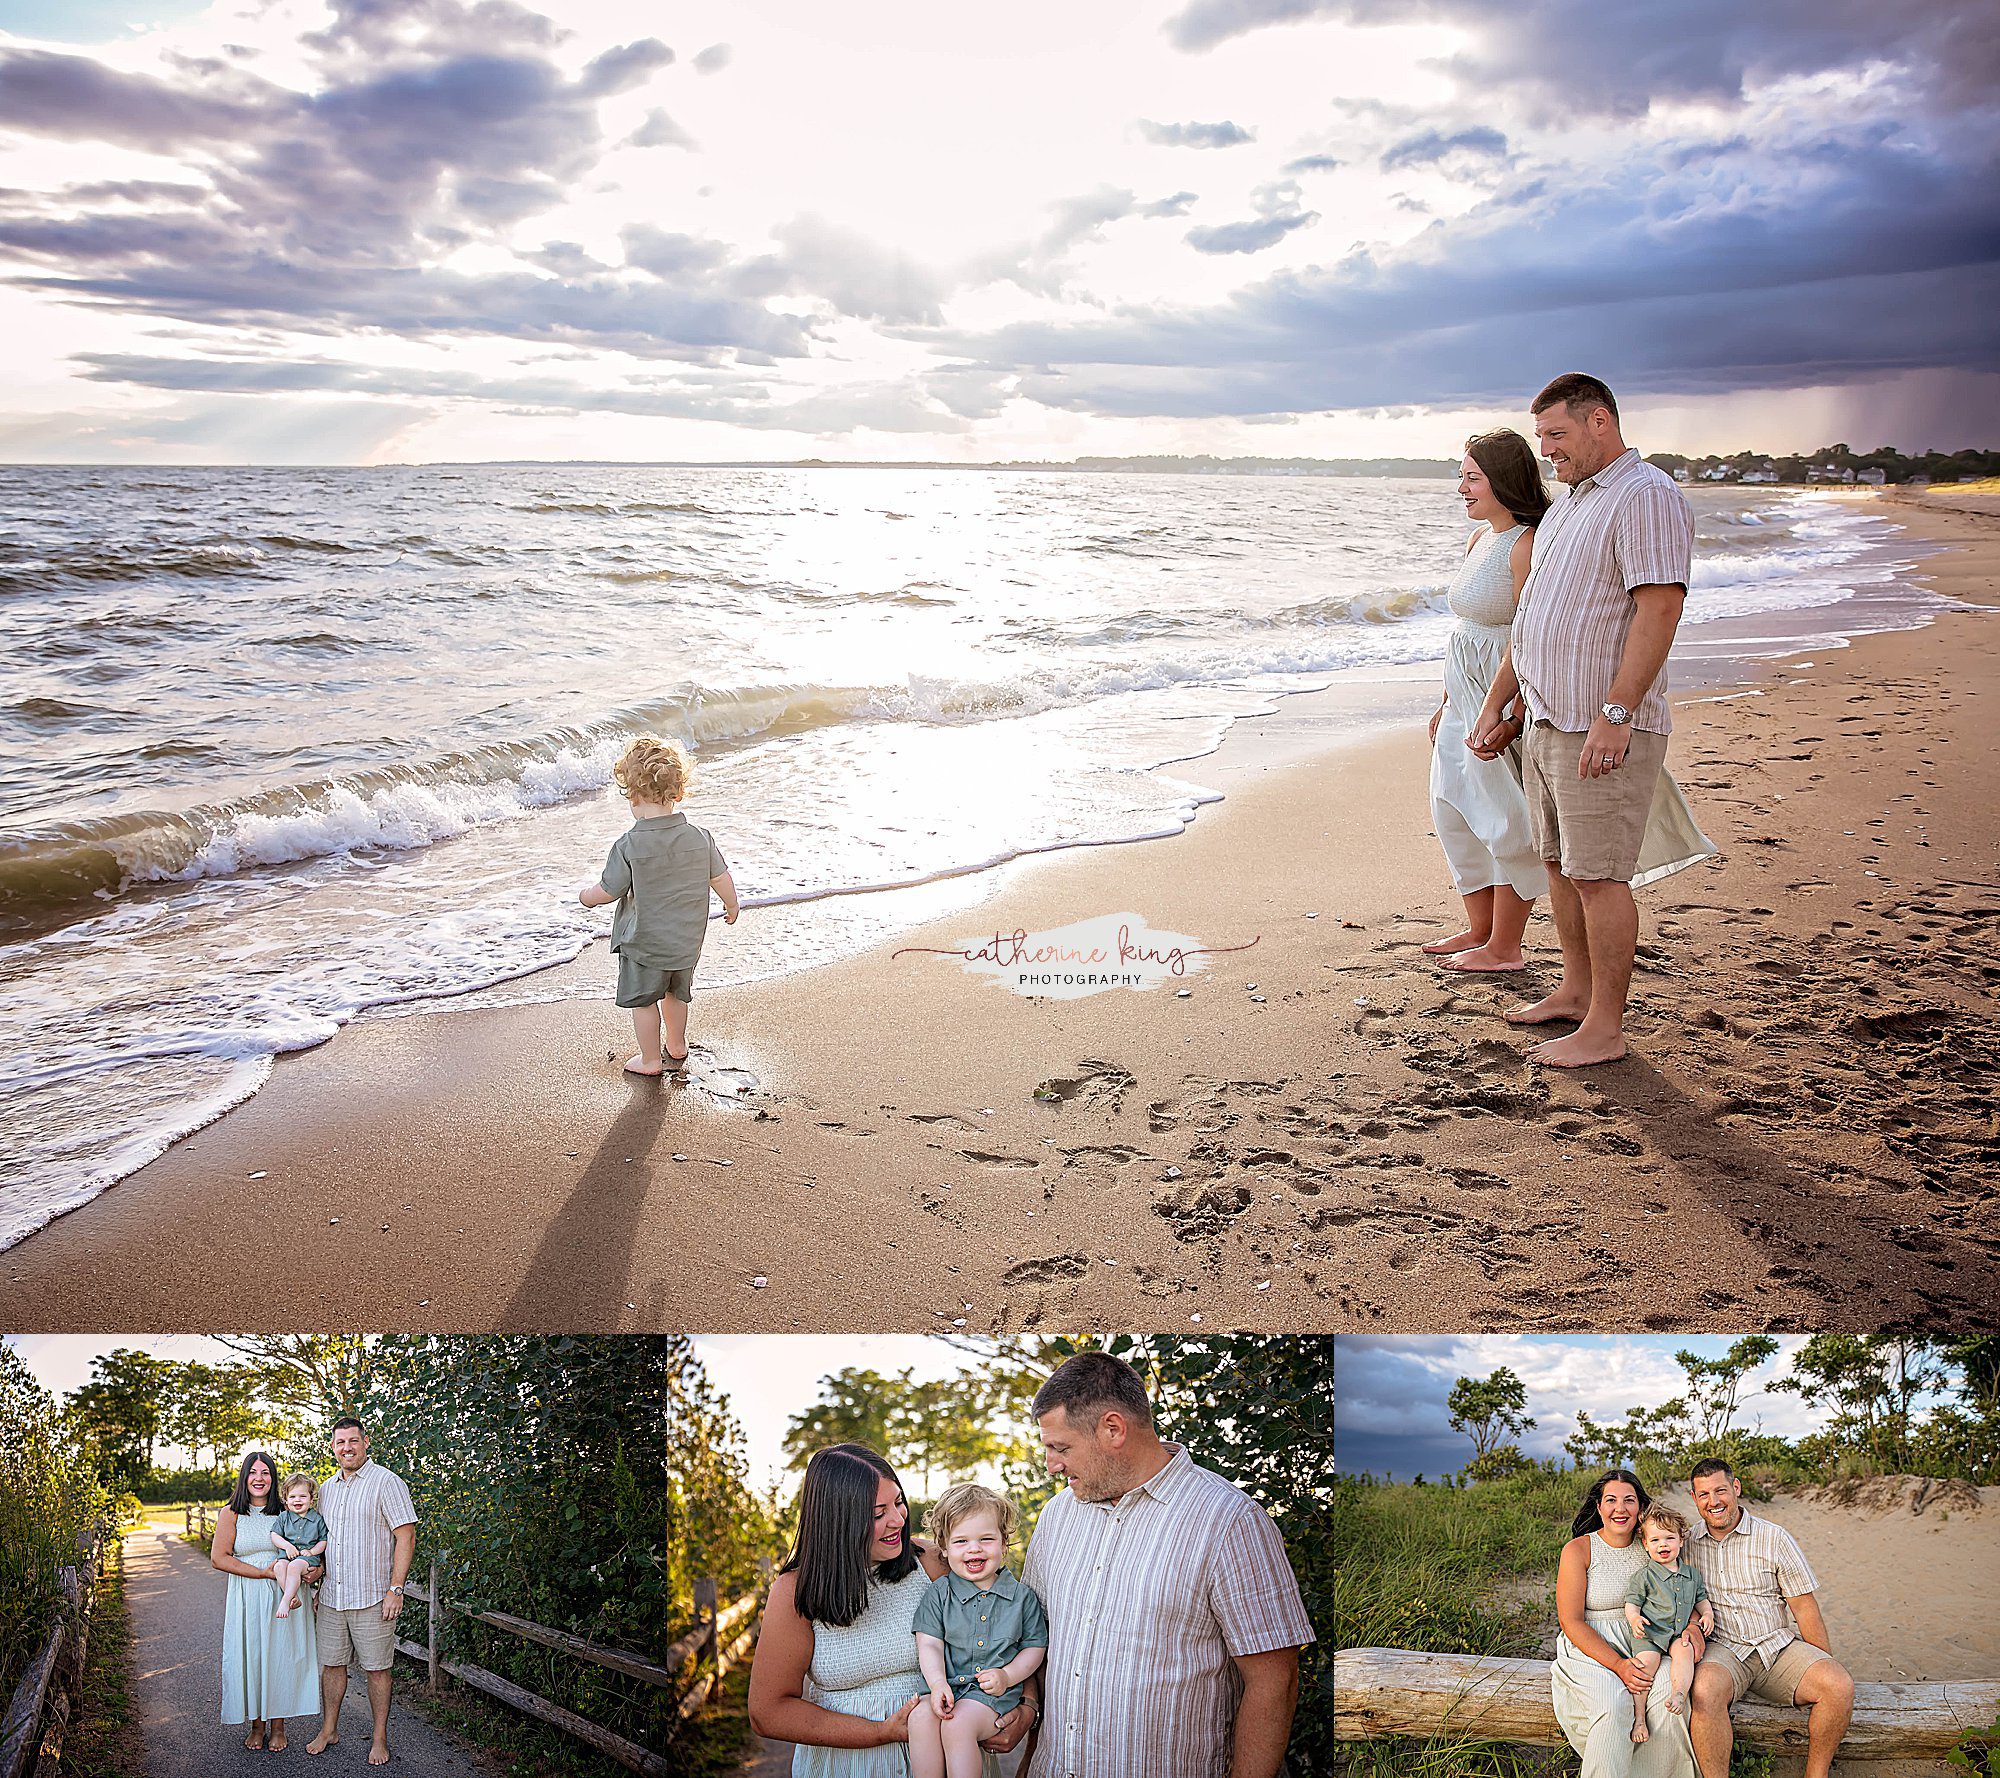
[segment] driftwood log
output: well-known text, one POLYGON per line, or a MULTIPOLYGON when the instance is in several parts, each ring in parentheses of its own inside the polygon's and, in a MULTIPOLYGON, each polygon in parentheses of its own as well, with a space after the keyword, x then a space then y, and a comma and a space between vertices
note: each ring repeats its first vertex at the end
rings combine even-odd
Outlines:
MULTIPOLYGON (((1336 1652, 1334 1663, 1335 1731, 1339 1739, 1455 1735, 1536 1746, 1563 1745, 1552 1707, 1549 1662, 1362 1647, 1336 1652)), ((1840 1749, 1840 1762, 1925 1759, 1947 1754, 1969 1730, 1990 1729, 2000 1715, 1999 1681, 1857 1683, 1853 1723, 1840 1749)), ((1731 1712, 1738 1743, 1777 1753, 1803 1753, 1808 1712, 1746 1699, 1731 1712)))

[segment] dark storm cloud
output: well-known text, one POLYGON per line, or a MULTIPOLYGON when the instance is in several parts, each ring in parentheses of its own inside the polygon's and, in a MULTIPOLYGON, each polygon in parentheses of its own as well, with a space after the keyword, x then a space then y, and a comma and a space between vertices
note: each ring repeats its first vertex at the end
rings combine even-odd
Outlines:
MULTIPOLYGON (((517 269, 443 271, 439 262, 463 246, 508 247, 512 230, 558 203, 607 151, 595 109, 601 100, 642 86, 674 61, 668 46, 650 38, 605 49, 572 78, 551 57, 561 33, 544 17, 508 0, 336 0, 330 26, 304 40, 320 59, 310 92, 254 80, 217 61, 182 61, 171 79, 127 75, 83 57, 0 49, 0 103, 11 128, 67 139, 98 139, 173 152, 204 185, 172 190, 92 186, 0 197, 0 244, 14 261, 12 281, 59 297, 197 324, 561 341, 673 358, 743 351, 794 357, 808 349, 808 323, 764 306, 786 280, 714 246, 670 265, 641 251, 619 269, 569 262, 558 277, 531 251, 515 254, 517 269)), ((672 141, 672 124, 658 111, 639 129, 642 140, 672 141)))
POLYGON ((1490 127, 1474 126, 1450 132, 1432 129, 1407 138, 1393 145, 1381 155, 1379 165, 1384 172, 1436 165, 1456 157, 1505 159, 1509 142, 1504 134, 1490 127))
POLYGON ((1387 253, 1356 252, 1334 266, 1282 272, 1207 308, 1132 305, 1086 323, 1024 325, 938 341, 976 364, 1020 369, 1022 393, 1055 406, 1116 415, 1212 416, 1385 406, 1514 403, 1550 371, 1585 361, 1632 390, 1682 394, 1840 382, 1920 367, 2000 368, 2000 222, 1988 198, 2000 169, 1992 153, 1944 164, 1917 147, 1859 129, 1845 142, 1816 141, 1691 171, 1677 184, 1644 164, 1625 167, 1623 181, 1575 189, 1558 180, 1531 180, 1387 253))
POLYGON ((1729 101, 1741 98, 1748 86, 1889 59, 1927 70, 1938 95, 1951 104, 1984 105, 2000 81, 2000 38, 1990 5, 1965 5, 1962 0, 1906 0, 1888 8, 1872 0, 1765 0, 1751 7, 1734 0, 1681 0, 1667 15, 1652 7, 1598 0, 1530 0, 1499 10, 1482 0, 1195 0, 1167 23, 1169 36, 1179 48, 1196 52, 1258 29, 1316 18, 1363 26, 1440 24, 1473 33, 1473 46, 1448 64, 1470 87, 1491 96, 1534 94, 1559 109, 1636 114, 1663 100, 1729 101))
POLYGON ((1163 123, 1141 119, 1138 126, 1141 136, 1156 145, 1212 149, 1225 148, 1249 143, 1255 139, 1254 133, 1228 120, 1212 123, 1163 123))

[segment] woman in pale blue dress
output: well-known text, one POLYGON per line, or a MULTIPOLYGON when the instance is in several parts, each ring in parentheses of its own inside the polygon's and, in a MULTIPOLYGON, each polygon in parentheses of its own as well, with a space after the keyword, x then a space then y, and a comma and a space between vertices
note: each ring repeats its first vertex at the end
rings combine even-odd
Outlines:
POLYGON ((1555 1714, 1567 1740, 1580 1757, 1582 1778, 1698 1778, 1685 1716, 1666 1709, 1672 1692, 1669 1664, 1662 1662, 1644 1702, 1650 1739, 1636 1745, 1631 1739, 1635 1696, 1627 1686, 1645 1681, 1645 1669, 1631 1659, 1630 1632, 1622 1610, 1627 1584, 1647 1558, 1636 1536, 1639 1515, 1650 1501, 1645 1488, 1629 1470, 1615 1470, 1600 1477, 1586 1497, 1561 1556, 1556 1587, 1557 1614, 1561 1628, 1551 1680, 1555 1714))
MULTIPOLYGON (((866 1446, 843 1443, 820 1451, 810 1460, 801 1489, 798 1541, 771 1588, 750 1679, 749 1716, 759 1735, 795 1744, 793 1778, 908 1778, 908 1719, 926 1688, 917 1665, 913 1627, 917 1604, 946 1565, 936 1551, 910 1535, 907 1503, 892 1467, 866 1446)), ((1017 1744, 1039 1706, 1030 1700, 1002 1719, 985 1758, 988 1778, 999 1772, 995 1754, 1017 1744)))
MULTIPOLYGON (((320 1677, 312 1596, 303 1592, 297 1607, 283 1619, 276 1615, 282 1591, 272 1571, 279 1553, 270 1539, 282 1506, 277 1497, 277 1468, 271 1455, 255 1450, 244 1459, 230 1501, 219 1510, 211 1550, 211 1566, 228 1576, 223 1629, 221 1722, 226 1725, 249 1724, 245 1747, 281 1751, 287 1746, 285 1718, 318 1716, 320 1708, 320 1677)), ((306 1578, 320 1580, 324 1567, 316 1567, 306 1578)))

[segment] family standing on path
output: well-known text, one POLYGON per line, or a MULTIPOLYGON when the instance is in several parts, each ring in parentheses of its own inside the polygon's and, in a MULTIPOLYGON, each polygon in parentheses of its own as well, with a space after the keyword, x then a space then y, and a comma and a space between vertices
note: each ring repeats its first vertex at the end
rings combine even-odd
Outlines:
POLYGON ((1156 1435, 1143 1380, 1114 1355, 1090 1350, 1064 1361, 1033 1401, 1049 1473, 1066 1484, 1040 1511, 1018 1580, 1004 1567, 1006 1515, 982 1489, 975 1526, 997 1530, 978 1572, 968 1572, 947 1526, 940 1545, 912 1536, 908 1506, 894 1471, 877 1453, 852 1443, 818 1451, 806 1468, 796 1545, 772 1587, 750 1681, 751 1723, 762 1736, 795 1743, 793 1778, 903 1778, 908 1772, 995 1773, 998 1755, 1022 1746, 1025 1778, 1278 1778, 1299 1694, 1299 1648, 1315 1640, 1276 1525, 1250 1496, 1156 1435), (946 1765, 925 1762, 943 1701, 926 1673, 924 1641, 941 1625, 958 1699, 974 1698, 984 1753, 946 1745, 946 1765), (997 1691, 971 1663, 995 1661, 997 1691))
POLYGON ((404 1481, 369 1458, 369 1440, 361 1421, 346 1415, 335 1422, 331 1444, 337 1471, 315 1494, 310 1478, 296 1473, 280 1483, 274 1459, 258 1450, 244 1458, 234 1491, 218 1515, 210 1563, 228 1576, 224 1626, 221 1722, 248 1725, 245 1747, 279 1752, 287 1748, 286 1719, 320 1714, 322 1725, 305 1750, 315 1756, 338 1744, 338 1718, 347 1690, 350 1664, 364 1669, 373 1725, 368 1763, 386 1764, 395 1634, 415 1545, 415 1513, 404 1481))
POLYGON ((1632 889, 1715 854, 1663 766, 1671 727, 1664 670, 1689 585, 1693 516, 1678 485, 1623 442, 1614 395, 1597 379, 1572 372, 1554 379, 1532 403, 1537 436, 1568 496, 1551 505, 1531 446, 1505 428, 1469 441, 1459 489, 1477 531, 1449 591, 1456 625, 1449 644, 1444 702, 1431 724, 1433 823, 1466 910, 1464 930, 1423 947, 1453 969, 1498 974, 1526 967, 1520 944, 1535 899, 1547 890, 1562 950, 1562 975, 1551 994, 1505 1013, 1517 1025, 1575 1022, 1577 1030, 1533 1045, 1531 1061, 1577 1068, 1624 1057, 1623 1022, 1638 933, 1632 889))
POLYGON ((1809 1710, 1804 1778, 1827 1778, 1852 1716, 1855 1683, 1832 1653, 1812 1570, 1789 1531, 1742 1509, 1740 1484, 1726 1460, 1712 1456, 1694 1464, 1689 1483, 1701 1525, 1690 1534, 1682 1515, 1655 1505, 1635 1473, 1620 1468, 1602 1475, 1584 1499, 1559 1562, 1555 1601, 1561 1629, 1552 1674, 1553 1703, 1563 1733, 1582 1761, 1581 1778, 1727 1778, 1733 1741, 1729 1710, 1749 1692, 1769 1703, 1809 1710), (1642 1537, 1642 1529, 1673 1531, 1672 1537, 1642 1537))

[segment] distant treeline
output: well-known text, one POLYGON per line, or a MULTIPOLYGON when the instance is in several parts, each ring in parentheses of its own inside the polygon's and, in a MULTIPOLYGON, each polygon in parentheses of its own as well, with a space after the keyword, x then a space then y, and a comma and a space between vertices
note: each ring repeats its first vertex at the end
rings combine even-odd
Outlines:
POLYGON ((1869 452, 1856 452, 1843 442, 1803 455, 1775 456, 1746 451, 1729 455, 1692 458, 1674 453, 1653 453, 1646 460, 1685 481, 1797 484, 1892 484, 1970 482, 2000 475, 2000 451, 1968 449, 1952 453, 1929 451, 1908 457, 1888 445, 1869 452))

